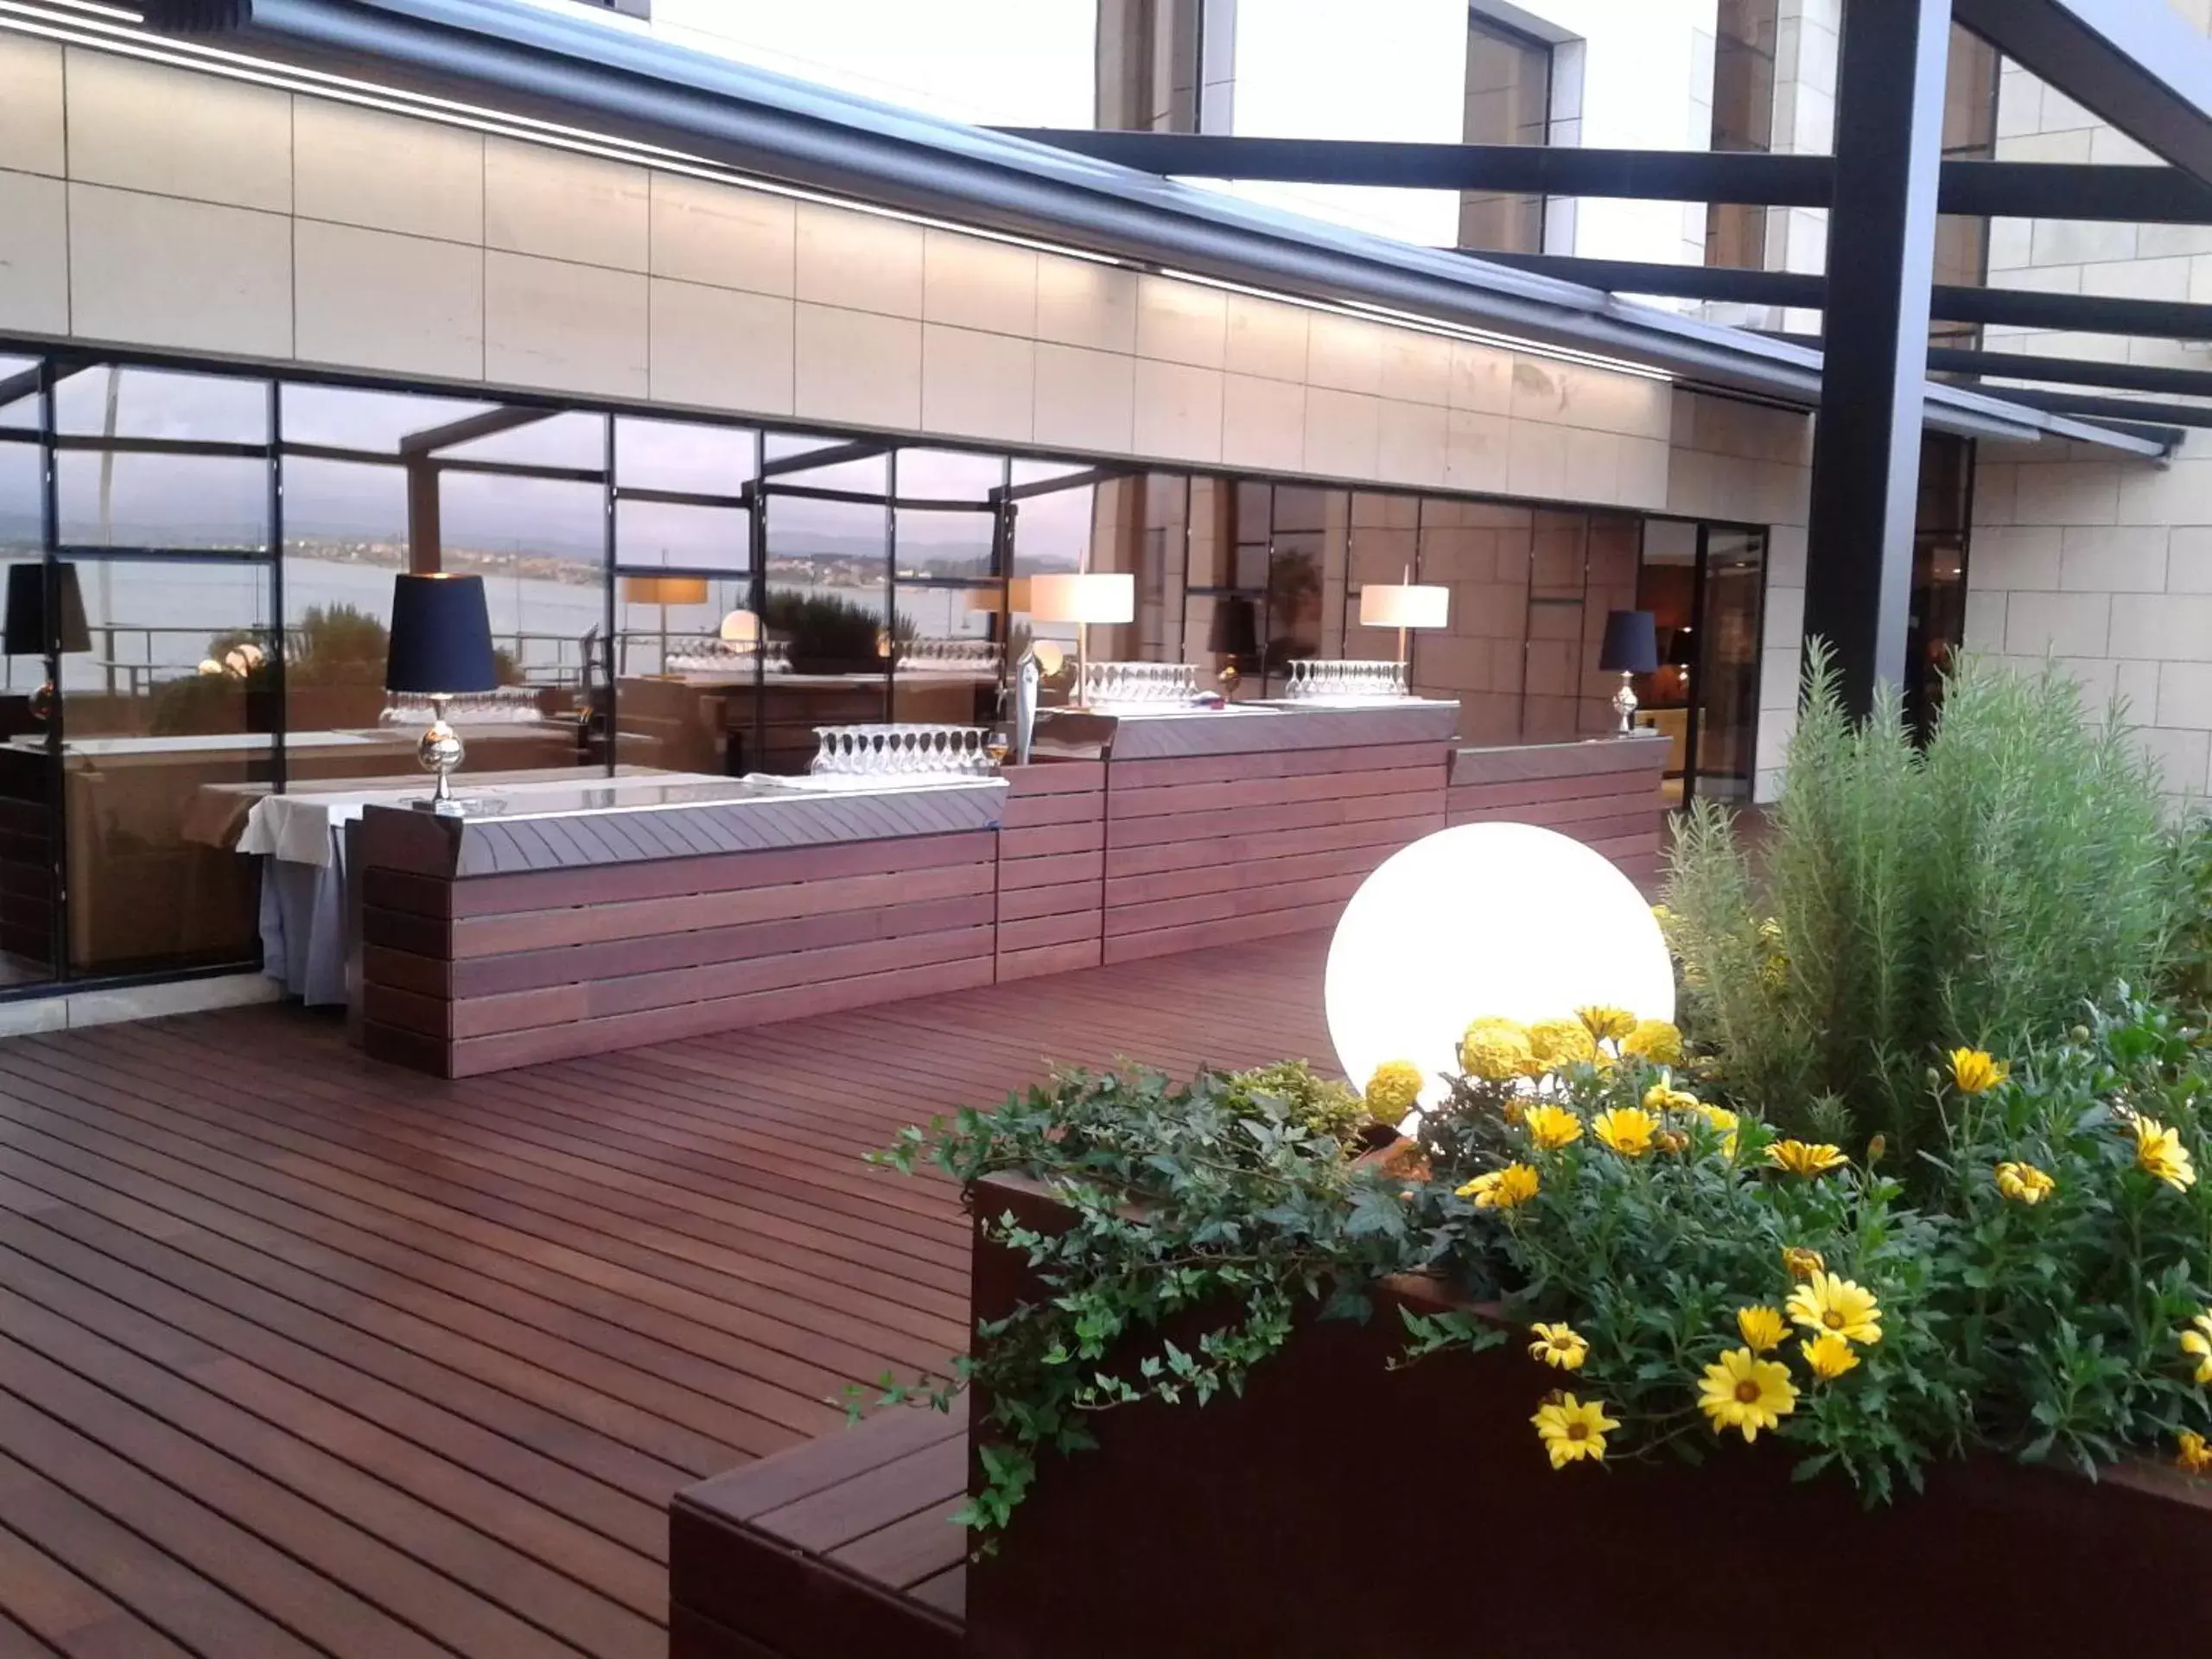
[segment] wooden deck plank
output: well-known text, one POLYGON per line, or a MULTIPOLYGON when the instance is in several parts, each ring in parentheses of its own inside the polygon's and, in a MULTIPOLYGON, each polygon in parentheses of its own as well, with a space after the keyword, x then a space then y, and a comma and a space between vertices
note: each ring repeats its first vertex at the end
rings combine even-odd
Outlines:
MULTIPOLYGON (((1233 955, 1157 959, 835 1012, 448 1084, 399 1072, 346 1047, 334 1022, 273 1007, 0 1041, 0 1652, 169 1655, 656 1654, 664 1638, 667 1499, 706 1475, 742 1483, 753 1459, 842 1428, 829 1395, 892 1368, 942 1364, 965 1333, 967 1231, 955 1187, 934 1173, 907 1181, 861 1163, 903 1125, 965 1104, 989 1104, 1058 1064, 1239 1065, 1328 1050, 1319 1015, 1321 939, 1247 938, 1233 955)), ((824 1544, 855 1580, 910 1584, 917 1601, 957 1619, 964 1582, 939 1505, 959 1445, 944 1421, 918 1413, 912 1431, 935 1457, 906 1499, 822 1521, 824 1544)), ((836 1479, 836 1440, 821 1479, 776 1478, 739 1502, 798 1512, 836 1479)))

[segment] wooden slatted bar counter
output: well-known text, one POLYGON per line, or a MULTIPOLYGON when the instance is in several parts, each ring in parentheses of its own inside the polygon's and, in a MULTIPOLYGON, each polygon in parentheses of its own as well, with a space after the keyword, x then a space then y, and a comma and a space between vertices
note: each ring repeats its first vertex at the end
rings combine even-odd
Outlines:
POLYGON ((641 778, 578 791, 574 800, 532 798, 531 811, 446 817, 410 808, 368 807, 360 826, 363 1044, 368 1053, 446 1077, 465 1076, 989 982, 995 977, 998 828, 1007 785, 995 779, 830 793, 744 783, 662 785, 641 778))
POLYGON ((1450 824, 1496 821, 1521 822, 1553 829, 1601 851, 1647 891, 1662 873, 1668 806, 1660 790, 1670 747, 1663 734, 1637 733, 1630 736, 1553 744, 1458 749, 1452 757, 1446 810, 1450 824))
POLYGON ((1664 741, 1655 738, 1499 749, 1458 748, 1456 703, 1409 699, 1359 705, 1254 704, 1222 711, 1052 712, 1039 722, 1035 761, 994 779, 908 783, 613 779, 560 796, 533 792, 454 817, 372 805, 359 825, 360 1030, 371 1054, 446 1077, 466 1076, 940 991, 1327 928, 1364 878, 1394 851, 1449 823, 1515 818, 1581 837, 1646 882, 1659 868, 1664 741))

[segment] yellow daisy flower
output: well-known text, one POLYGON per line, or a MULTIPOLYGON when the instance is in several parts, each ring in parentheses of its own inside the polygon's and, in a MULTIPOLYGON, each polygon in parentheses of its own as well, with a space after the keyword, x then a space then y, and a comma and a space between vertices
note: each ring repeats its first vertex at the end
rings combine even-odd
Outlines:
POLYGON ((2191 1329, 2183 1331, 2178 1340, 2183 1351, 2196 1357, 2195 1381, 2200 1384, 2212 1383, 2212 1311, 2198 1313, 2190 1322, 2191 1329))
POLYGON ((2181 1144, 2178 1131, 2147 1116, 2138 1116, 2133 1122, 2138 1166, 2177 1190, 2187 1190, 2196 1179, 2190 1153, 2181 1144))
POLYGON ((1640 1102, 1645 1109, 1654 1111, 1688 1111, 1706 1109, 1694 1095, 1673 1088, 1666 1082, 1652 1084, 1645 1092, 1640 1102))
POLYGON ((1599 1005, 1577 1008, 1576 1014, 1592 1039, 1598 1041, 1618 1041, 1627 1037, 1637 1025, 1637 1016, 1630 1011, 1614 1007, 1599 1005))
POLYGON ((1682 1051, 1681 1034, 1676 1027, 1668 1020, 1648 1019, 1639 1020, 1628 1035, 1620 1040, 1623 1055, 1638 1057, 1654 1065, 1672 1065, 1681 1064, 1682 1051))
POLYGON ((1756 1440, 1759 1430, 1777 1428, 1782 1417, 1794 1412, 1796 1392, 1783 1363, 1759 1359, 1750 1348, 1741 1347, 1726 1351, 1703 1372, 1699 1406, 1708 1417, 1716 1433, 1738 1428, 1747 1443, 1756 1440))
POLYGON ((1476 1208, 1510 1210, 1535 1198, 1541 1185, 1537 1172, 1529 1166, 1517 1162, 1477 1177, 1455 1190, 1458 1196, 1471 1199, 1476 1208))
POLYGON ((1754 1352, 1765 1353, 1778 1346, 1785 1338, 1786 1327, 1782 1312, 1770 1306, 1754 1305, 1738 1308, 1735 1322, 1744 1340, 1754 1352))
POLYGON ((2182 1430, 2177 1437, 2177 1451, 2175 1462, 2179 1468, 2190 1474, 2200 1475, 2212 1470, 2212 1447, 2202 1436, 2192 1430, 2182 1430))
POLYGON ((1849 1163, 1839 1147, 1828 1143, 1806 1143, 1792 1138, 1777 1141, 1767 1147, 1767 1158, 1777 1166, 1802 1177, 1815 1177, 1849 1163))
POLYGON ((1555 1471, 1584 1459, 1601 1462, 1605 1453, 1605 1434, 1620 1425, 1605 1414, 1604 1402, 1593 1401, 1585 1403, 1572 1394, 1561 1394, 1542 1404, 1531 1419, 1555 1471))
POLYGON ((1537 1323, 1529 1327, 1536 1339, 1528 1345, 1531 1357, 1541 1363, 1566 1370, 1580 1370, 1587 1357, 1588 1341, 1565 1323, 1537 1323))
POLYGON ((1534 1145, 1541 1150, 1558 1150, 1580 1139, 1584 1131, 1582 1122, 1573 1112, 1549 1104, 1540 1104, 1527 1109, 1523 1116, 1523 1123, 1534 1145))
POLYGON ((1853 1343, 1873 1344, 1881 1339, 1879 1304, 1874 1295, 1857 1283, 1825 1272, 1816 1272, 1790 1294, 1787 1306, 1792 1321, 1819 1334, 1829 1332, 1853 1343))
POLYGON ((1739 1120, 1735 1113, 1726 1109, 1700 1103, 1696 1109, 1707 1125, 1721 1135, 1720 1151, 1725 1158, 1734 1160, 1738 1148, 1738 1131, 1739 1120))
POLYGON ((1643 1156, 1651 1149, 1655 1135, 1661 1126, 1658 1117, 1637 1108, 1615 1108, 1599 1115, 1592 1122, 1592 1131, 1604 1144, 1620 1155, 1631 1158, 1643 1156))
POLYGON ((2009 1064, 1996 1060, 1986 1052, 1961 1047, 1951 1052, 1949 1058, 1954 1084, 1962 1093, 1977 1096, 2004 1082, 2009 1075, 2009 1064))
POLYGON ((1840 1376, 1860 1363, 1850 1343, 1836 1333, 1831 1332, 1800 1342, 1800 1349, 1808 1366, 1821 1379, 1832 1380, 1840 1376))
POLYGON ((1473 1021, 1465 1032, 1459 1052, 1462 1070, 1469 1076, 1483 1081, 1501 1082, 1528 1075, 1535 1062, 1528 1032, 1515 1021, 1485 1017, 1473 1021))
POLYGON ((1782 1252, 1783 1264, 1791 1278, 1801 1282, 1808 1281, 1825 1270, 1825 1260, 1818 1250, 1799 1247, 1787 1247, 1782 1252))
POLYGON ((1411 1062, 1401 1059, 1387 1061, 1378 1066, 1368 1082, 1363 1099, 1370 1116, 1377 1122, 1395 1127, 1414 1106, 1423 1081, 1420 1069, 1411 1062))
POLYGON ((1573 1063, 1593 1064, 1599 1054, 1591 1033, 1578 1019, 1548 1019, 1532 1022, 1527 1031, 1535 1060, 1549 1071, 1573 1063))
POLYGON ((2031 1206, 2038 1204, 2056 1188, 2053 1178, 2037 1167, 2023 1162, 2004 1161, 1995 1166, 1994 1179, 1996 1186, 2005 1198, 2031 1206))

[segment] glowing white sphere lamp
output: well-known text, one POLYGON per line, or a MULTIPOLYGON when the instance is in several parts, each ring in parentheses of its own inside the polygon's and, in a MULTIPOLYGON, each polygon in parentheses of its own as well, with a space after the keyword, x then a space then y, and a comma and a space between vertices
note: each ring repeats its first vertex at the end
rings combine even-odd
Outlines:
POLYGON ((733 645, 747 648, 757 647, 760 640, 760 627, 758 616, 749 609, 739 608, 727 613, 719 626, 718 632, 721 640, 733 645))
POLYGON ((1448 1094, 1440 1074, 1455 1070, 1458 1040, 1471 1020, 1487 1014, 1526 1021, 1572 1015, 1580 1007, 1600 1005, 1628 1009, 1640 1019, 1673 1020, 1675 990, 1669 954, 1648 902, 1630 880, 1604 855, 1552 830, 1508 823, 1484 823, 1435 832, 1393 855, 1362 883, 1336 927, 1325 971, 1325 1007, 1331 1038, 1345 1076, 1358 1088, 1387 1060, 1410 1060, 1424 1075, 1420 1105, 1433 1106, 1448 1094))

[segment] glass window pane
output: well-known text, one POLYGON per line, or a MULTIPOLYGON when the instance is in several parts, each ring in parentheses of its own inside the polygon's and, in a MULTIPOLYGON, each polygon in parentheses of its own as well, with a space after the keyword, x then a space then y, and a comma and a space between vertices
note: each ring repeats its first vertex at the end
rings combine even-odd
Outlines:
POLYGON ((1006 482, 1007 462, 1002 457, 942 450, 902 449, 896 459, 896 494, 901 500, 968 501, 983 504, 1006 482))
POLYGON ((254 960, 257 954, 254 870, 203 830, 209 792, 249 794, 270 781, 276 719, 270 568, 260 563, 115 559, 75 563, 91 649, 64 652, 60 687, 70 923, 67 961, 76 974, 105 974, 254 960))
POLYGON ((495 642, 508 652, 521 683, 546 690, 549 713, 564 709, 581 686, 584 661, 606 626, 605 489, 598 484, 498 474, 447 473, 441 479, 441 556, 445 570, 484 576, 495 642))
POLYGON ((661 566, 741 571, 750 568, 750 514, 741 510, 647 500, 618 499, 616 505, 616 562, 626 566, 661 566))
POLYGON ((41 449, 35 443, 0 442, 0 559, 12 560, 43 555, 41 449))
POLYGON ((816 751, 815 727, 881 721, 887 707, 890 618, 886 513, 880 506, 771 496, 766 506, 767 588, 763 627, 782 664, 766 674, 761 710, 760 770, 804 772, 816 751))
POLYGON ((766 463, 763 478, 771 482, 877 495, 888 492, 890 475, 889 446, 863 442, 838 441, 772 432, 765 438, 766 463))
POLYGON ((616 482, 621 487, 724 496, 737 496, 754 474, 755 435, 747 429, 620 417, 615 422, 616 482))
POLYGON ((55 429, 64 435, 264 443, 269 440, 268 384, 259 379, 182 373, 131 366, 100 365, 65 376, 55 387, 55 429))
POLYGON ((901 578, 976 578, 990 575, 997 515, 989 510, 947 511, 900 507, 894 513, 896 567, 901 578))
POLYGON ((38 359, 0 353, 0 429, 36 431, 40 423, 40 400, 35 391, 11 392, 7 390, 10 385, 31 373, 37 366, 38 359))
POLYGON ((560 412, 517 406, 505 410, 516 423, 502 430, 442 445, 434 452, 442 459, 499 462, 603 474, 606 465, 607 416, 579 411, 560 412))
POLYGON ((72 450, 55 453, 60 539, 64 545, 239 551, 267 548, 270 463, 264 459, 72 450))
POLYGON ((757 678, 761 664, 760 619, 753 613, 748 577, 625 575, 617 578, 618 754, 622 762, 677 771, 736 775, 756 769, 753 750, 757 678))
POLYGON ((404 440, 480 416, 497 406, 489 403, 345 388, 288 384, 282 388, 283 437, 285 443, 358 449, 397 456, 404 440))
POLYGON ((970 588, 900 588, 899 596, 893 703, 894 720, 965 725, 987 725, 997 715, 1001 650, 995 639, 1003 592, 998 583, 970 588))
MULTIPOLYGON (((1548 142, 1551 53, 1546 44, 1477 16, 1470 22, 1463 119, 1463 142, 1479 144, 1543 144, 1548 142)), ((1459 246, 1531 253, 1542 250, 1543 203, 1541 196, 1464 191, 1460 195, 1459 246)))

